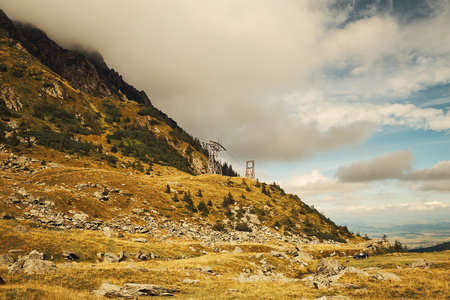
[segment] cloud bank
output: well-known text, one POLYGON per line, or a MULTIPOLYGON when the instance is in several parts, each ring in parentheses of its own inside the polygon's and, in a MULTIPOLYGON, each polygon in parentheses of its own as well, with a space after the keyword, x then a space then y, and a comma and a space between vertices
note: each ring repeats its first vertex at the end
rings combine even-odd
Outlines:
POLYGON ((395 1, 383 3, 335 1, 295 1, 285 0, 261 3, 257 0, 208 2, 197 0, 181 1, 41 0, 0 0, 1 6, 11 18, 34 23, 48 33, 50 37, 68 47, 78 44, 88 45, 99 50, 109 65, 123 74, 125 79, 148 93, 153 103, 172 117, 189 132, 200 138, 220 138, 234 154, 244 159, 251 158, 269 161, 294 161, 325 152, 362 143, 383 126, 405 126, 424 130, 445 131, 450 130, 450 118, 448 110, 420 107, 418 103, 393 103, 400 99, 434 86, 450 84, 450 17, 448 0, 409 2, 404 5, 395 1))

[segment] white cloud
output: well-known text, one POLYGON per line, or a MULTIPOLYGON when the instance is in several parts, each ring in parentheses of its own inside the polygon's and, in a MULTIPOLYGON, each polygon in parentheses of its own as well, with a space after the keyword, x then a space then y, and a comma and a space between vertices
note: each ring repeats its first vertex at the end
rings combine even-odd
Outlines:
POLYGON ((393 209, 393 205, 387 204, 388 205, 372 206, 351 206, 345 209, 346 212, 349 213, 378 213, 386 211, 390 211, 393 209))
POLYGON ((335 179, 331 179, 327 177, 322 174, 317 170, 313 170, 311 173, 293 177, 285 180, 281 180, 280 183, 287 191, 298 194, 302 197, 308 197, 317 195, 328 194, 336 194, 349 193, 358 190, 366 189, 369 185, 366 183, 344 183, 339 181, 335 179))
POLYGON ((450 208, 450 204, 443 203, 439 201, 430 201, 428 202, 424 202, 404 203, 400 204, 399 207, 401 209, 405 209, 408 211, 418 212, 425 211, 431 211, 450 208))

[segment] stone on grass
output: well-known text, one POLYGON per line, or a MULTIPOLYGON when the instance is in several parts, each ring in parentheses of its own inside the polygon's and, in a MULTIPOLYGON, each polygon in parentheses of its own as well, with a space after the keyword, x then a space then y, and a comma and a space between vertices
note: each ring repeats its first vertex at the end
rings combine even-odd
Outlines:
POLYGON ((67 260, 71 261, 78 260, 79 258, 79 256, 72 252, 67 250, 63 250, 62 252, 62 256, 67 260))
POLYGON ((388 272, 379 272, 374 274, 373 275, 372 273, 371 278, 377 280, 383 280, 381 281, 388 280, 397 281, 401 281, 401 278, 398 276, 392 273, 388 272))
POLYGON ((0 266, 9 266, 13 264, 14 263, 14 259, 11 257, 7 255, 0 255, 0 266))
POLYGON ((17 225, 14 229, 14 232, 27 233, 30 231, 24 226, 22 225, 17 225))
POLYGON ((432 262, 427 262, 426 260, 422 259, 419 260, 414 262, 411 266, 411 268, 418 268, 425 269, 429 269, 432 264, 432 262))

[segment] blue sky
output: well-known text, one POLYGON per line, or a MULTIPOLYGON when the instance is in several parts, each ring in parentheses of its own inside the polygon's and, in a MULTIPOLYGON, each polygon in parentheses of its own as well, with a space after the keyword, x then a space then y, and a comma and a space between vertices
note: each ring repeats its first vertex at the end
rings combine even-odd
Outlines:
POLYGON ((146 92, 155 106, 163 110, 191 134, 201 139, 219 138, 230 153, 230 163, 243 174, 242 166, 246 160, 254 160, 258 179, 269 182, 276 181, 288 192, 297 194, 307 203, 313 205, 340 224, 350 224, 355 233, 366 220, 397 223, 438 222, 443 224, 450 214, 450 0, 422 0, 346 1, 336 0, 220 1, 86 0, 0 0, 0 6, 13 19, 31 22, 46 31, 51 38, 66 47, 80 46, 100 52, 109 66, 117 70, 127 81, 146 92))

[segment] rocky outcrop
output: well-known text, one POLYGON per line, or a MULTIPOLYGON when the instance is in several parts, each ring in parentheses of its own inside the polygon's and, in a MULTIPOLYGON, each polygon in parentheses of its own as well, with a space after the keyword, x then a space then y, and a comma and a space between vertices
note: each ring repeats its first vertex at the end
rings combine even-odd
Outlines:
POLYGON ((180 291, 177 289, 173 289, 160 286, 156 285, 147 284, 127 283, 122 286, 112 284, 106 281, 101 284, 98 290, 94 290, 93 294, 99 297, 114 298, 129 298, 149 296, 173 296, 174 293, 178 293, 180 291))
POLYGON ((4 101, 6 105, 10 110, 19 111, 23 108, 23 104, 22 104, 18 95, 13 88, 8 85, 6 85, 0 89, 0 100, 4 101))
POLYGON ((27 274, 45 274, 56 270, 56 266, 53 262, 49 261, 43 260, 43 254, 35 250, 33 250, 30 254, 22 257, 17 261, 13 264, 8 267, 9 273, 13 275, 17 274, 20 272, 27 274))
POLYGON ((368 272, 352 267, 345 267, 340 265, 338 261, 330 258, 322 258, 319 262, 317 266, 316 273, 308 276, 303 280, 307 286, 314 287, 317 289, 326 289, 334 287, 338 287, 359 289, 358 285, 350 284, 339 283, 335 282, 346 273, 352 273, 356 274, 360 276, 369 276, 368 272))

